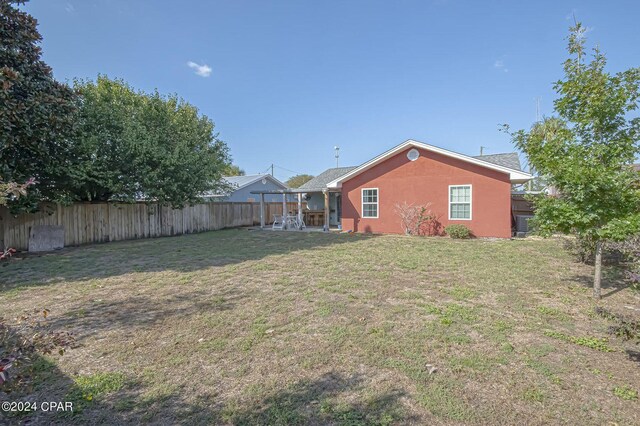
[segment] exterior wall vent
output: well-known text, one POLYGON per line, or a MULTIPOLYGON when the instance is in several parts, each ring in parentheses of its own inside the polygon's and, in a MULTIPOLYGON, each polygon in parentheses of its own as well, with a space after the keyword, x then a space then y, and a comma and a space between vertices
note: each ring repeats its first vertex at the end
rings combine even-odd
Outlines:
POLYGON ((420 155, 418 150, 414 148, 407 153, 407 157, 410 161, 414 161, 418 159, 420 155))

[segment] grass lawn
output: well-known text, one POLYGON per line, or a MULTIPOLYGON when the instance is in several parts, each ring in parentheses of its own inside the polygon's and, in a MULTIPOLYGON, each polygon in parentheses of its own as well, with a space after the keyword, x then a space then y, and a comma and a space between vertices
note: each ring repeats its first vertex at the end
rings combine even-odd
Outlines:
MULTIPOLYGON (((0 265, 0 302, 2 316, 12 317, 35 307, 50 309, 49 323, 74 332, 78 346, 64 354, 39 359, 35 386, 28 395, 10 395, 15 400, 75 401, 75 413, 18 415, 4 419, 12 422, 59 423, 320 424, 640 424, 640 346, 607 335, 612 322, 595 314, 590 291, 592 267, 575 263, 558 240, 456 241, 449 239, 228 230, 187 236, 96 245, 11 261, 0 265)), ((609 270, 601 305, 613 312, 640 317, 640 293, 619 282, 609 270)))

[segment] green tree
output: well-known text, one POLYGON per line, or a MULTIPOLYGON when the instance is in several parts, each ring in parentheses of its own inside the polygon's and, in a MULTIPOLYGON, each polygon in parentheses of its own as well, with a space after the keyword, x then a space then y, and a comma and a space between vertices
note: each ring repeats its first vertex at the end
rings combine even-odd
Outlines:
POLYGON ((286 181, 286 185, 291 188, 298 188, 307 182, 314 178, 314 176, 306 174, 301 174, 293 176, 286 181))
POLYGON ((225 168, 229 163, 228 148, 214 133, 214 123, 207 117, 199 114, 196 108, 174 95, 164 97, 157 92, 148 94, 134 90, 121 80, 112 80, 104 76, 99 76, 96 81, 76 81, 75 87, 81 96, 82 106, 79 112, 79 129, 74 148, 76 163, 72 175, 75 199, 93 201, 133 201, 140 198, 154 200, 177 207, 198 202, 201 194, 207 191, 222 191, 226 188, 221 179, 225 168))
POLYGON ((227 164, 223 171, 223 175, 226 176, 243 176, 247 173, 246 172, 238 166, 231 164, 227 164))
POLYGON ((32 204, 41 199, 57 199, 64 197, 71 155, 69 141, 73 131, 77 101, 75 94, 67 85, 58 82, 53 78, 51 68, 41 60, 40 35, 37 30, 37 21, 31 16, 15 7, 21 2, 10 0, 0 0, 0 175, 7 182, 25 182, 32 178, 36 181, 25 200, 32 204))
POLYGON ((564 64, 565 77, 553 85, 560 97, 553 103, 557 116, 546 118, 534 124, 529 132, 522 130, 512 133, 513 141, 528 156, 530 163, 556 192, 556 196, 540 196, 535 198, 535 223, 542 234, 548 235, 554 232, 574 233, 580 238, 595 242, 595 258, 594 297, 600 298, 602 248, 606 240, 621 240, 640 231, 640 194, 637 174, 631 166, 637 154, 640 134, 640 118, 630 116, 638 108, 640 68, 633 68, 613 75, 605 71, 606 59, 598 48, 594 48, 591 60, 585 62, 585 28, 578 22, 570 31, 567 50, 571 56, 564 64))

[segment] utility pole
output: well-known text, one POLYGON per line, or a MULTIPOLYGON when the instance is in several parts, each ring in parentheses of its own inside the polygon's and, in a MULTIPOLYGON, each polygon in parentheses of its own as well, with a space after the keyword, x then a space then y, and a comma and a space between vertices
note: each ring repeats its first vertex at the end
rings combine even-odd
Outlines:
POLYGON ((271 174, 273 178, 274 176, 274 165, 272 162, 271 167, 271 174))
POLYGON ((483 153, 484 148, 485 148, 487 147, 480 146, 480 154, 482 157, 483 153))
POLYGON ((337 146, 334 146, 336 162, 336 168, 340 167, 339 166, 339 149, 341 149, 337 146))

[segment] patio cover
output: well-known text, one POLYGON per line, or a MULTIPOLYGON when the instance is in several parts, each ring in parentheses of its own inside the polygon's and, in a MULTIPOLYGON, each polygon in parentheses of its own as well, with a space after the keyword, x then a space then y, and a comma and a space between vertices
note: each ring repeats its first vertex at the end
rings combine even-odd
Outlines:
MULTIPOLYGON (((319 191, 312 191, 299 188, 294 189, 270 190, 258 190, 249 192, 252 194, 260 194, 260 219, 261 223, 260 226, 263 230, 265 226, 264 207, 264 194, 282 194, 283 214, 286 214, 286 198, 287 194, 297 194, 298 208, 297 210, 298 220, 302 222, 302 194, 312 192, 321 192, 319 191)), ((329 190, 327 189, 320 191, 324 194, 324 224, 323 229, 325 232, 329 232, 329 190)))

